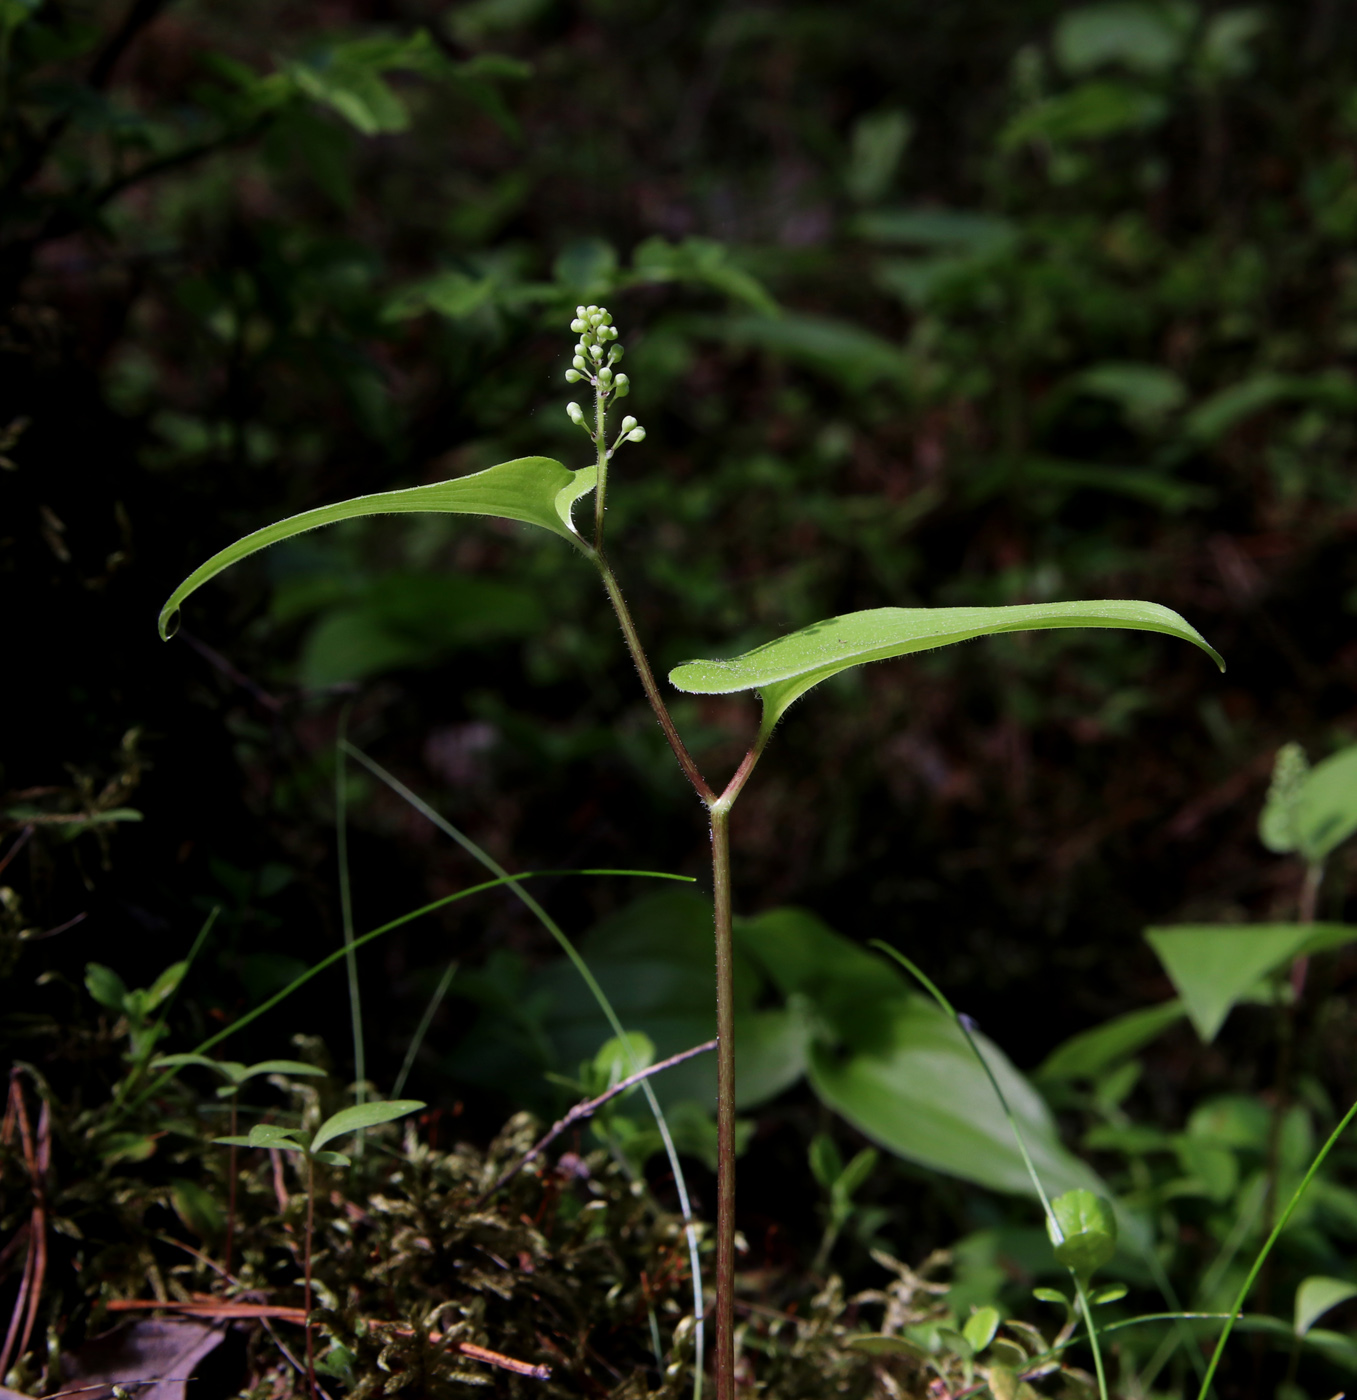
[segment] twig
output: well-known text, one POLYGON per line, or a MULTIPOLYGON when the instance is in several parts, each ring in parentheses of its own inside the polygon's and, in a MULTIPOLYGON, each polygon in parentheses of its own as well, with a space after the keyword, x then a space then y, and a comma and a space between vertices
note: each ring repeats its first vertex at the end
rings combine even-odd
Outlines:
POLYGON ((520 1171, 534 1160, 558 1137, 572 1125, 589 1117, 608 1101, 649 1077, 689 1059, 717 1048, 718 1041, 713 1039, 643 1069, 621 1081, 599 1097, 576 1104, 517 1162, 502 1174, 498 1180, 475 1200, 472 1209, 479 1209, 520 1171))
POLYGON ((181 629, 177 635, 224 676, 251 695, 258 703, 276 715, 283 709, 283 702, 265 690, 220 653, 210 646, 186 631, 181 629))
POLYGON ((23 829, 14 843, 0 862, 0 874, 4 871, 19 852, 33 835, 35 828, 31 822, 23 829))
POLYGON ((87 911, 83 911, 57 926, 38 934, 30 935, 26 941, 38 941, 56 936, 75 926, 88 917, 87 911))

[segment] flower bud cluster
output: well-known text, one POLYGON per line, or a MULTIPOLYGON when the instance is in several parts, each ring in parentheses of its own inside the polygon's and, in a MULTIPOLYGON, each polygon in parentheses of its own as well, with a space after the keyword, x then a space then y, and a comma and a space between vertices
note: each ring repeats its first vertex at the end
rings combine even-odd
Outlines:
MULTIPOLYGON (((618 333, 606 308, 595 305, 577 307, 570 329, 579 335, 570 368, 565 371, 565 378, 571 385, 584 380, 595 389, 599 402, 604 405, 611 399, 626 397, 630 389, 629 376, 613 369, 623 359, 624 349, 617 343, 618 333)), ((646 431, 629 415, 623 422, 623 430, 608 455, 623 441, 642 442, 646 431)), ((566 406, 571 421, 594 437, 588 418, 576 402, 566 406)))

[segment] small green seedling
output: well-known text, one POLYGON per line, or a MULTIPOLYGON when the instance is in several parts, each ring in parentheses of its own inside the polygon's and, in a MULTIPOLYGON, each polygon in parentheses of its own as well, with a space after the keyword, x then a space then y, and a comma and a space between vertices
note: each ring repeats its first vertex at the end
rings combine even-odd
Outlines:
MULTIPOLYGON (((251 1078, 272 1074, 299 1076, 324 1076, 324 1071, 315 1066, 292 1060, 268 1060, 248 1066, 232 1061, 217 1061, 201 1055, 184 1053, 158 1057, 152 1064, 152 1068, 175 1069, 191 1066, 201 1066, 225 1078, 228 1082, 216 1090, 217 1097, 228 1100, 230 1105, 229 1133, 233 1138, 238 1132, 239 1089, 251 1078)), ((223 1267, 229 1276, 232 1266, 237 1187, 237 1144, 231 1144, 228 1166, 228 1205, 225 1231, 223 1267)))
POLYGON ((165 1031, 163 1011, 178 988, 189 966, 186 960, 173 963, 158 976, 148 989, 128 989, 122 978, 107 966, 92 962, 86 965, 85 984, 92 998, 125 1021, 129 1044, 124 1058, 135 1067, 144 1063, 165 1031))
POLYGON ((842 1230, 856 1214, 868 1215, 854 1203, 853 1196, 867 1180, 877 1165, 879 1154, 875 1148, 866 1148, 858 1152, 846 1166, 833 1140, 828 1134, 820 1133, 812 1140, 809 1150, 809 1161, 813 1175, 829 1195, 826 1226, 813 1266, 816 1271, 823 1270, 842 1230))
POLYGON ((714 1248, 717 1299, 715 1365, 717 1400, 735 1400, 734 1308, 735 1286, 735 1171, 737 1140, 735 1084, 735 1003, 730 825, 731 811, 786 710, 823 681, 860 666, 1003 633, 1078 628, 1120 628, 1165 634, 1198 646, 1224 669, 1220 655, 1181 616, 1155 603, 1124 600, 1073 601, 1007 606, 928 608, 882 607, 826 619, 733 657, 686 661, 668 673, 671 687, 687 694, 718 695, 758 692, 763 717, 753 744, 724 787, 710 784, 681 736, 664 698, 605 547, 607 490, 616 454, 623 444, 644 442, 645 431, 630 414, 611 430, 608 415, 630 391, 629 377, 615 369, 624 356, 610 312, 599 305, 580 305, 570 326, 578 338, 565 379, 593 389, 592 411, 572 402, 566 416, 591 440, 594 463, 576 470, 544 457, 519 458, 464 477, 327 505, 263 528, 237 541, 207 560, 175 589, 160 612, 160 635, 168 638, 188 597, 223 570, 263 548, 340 520, 394 513, 460 514, 495 517, 532 524, 569 543, 600 577, 650 705, 680 767, 710 818, 715 937, 717 1049, 717 1215, 714 1248), (574 508, 592 492, 594 519, 581 530, 573 518, 574 508))
POLYGON ((213 1139, 219 1144, 235 1147, 263 1148, 296 1153, 306 1161, 307 1211, 304 1246, 304 1302, 308 1380, 312 1396, 316 1396, 315 1361, 310 1314, 312 1310, 312 1255, 315 1195, 315 1164, 343 1167, 351 1166, 351 1158, 340 1152, 325 1150, 326 1144, 367 1128, 393 1121, 425 1107, 423 1100, 392 1100, 361 1104, 339 1111, 321 1124, 308 1144, 302 1141, 305 1129, 284 1127, 276 1124, 256 1124, 248 1135, 213 1139))

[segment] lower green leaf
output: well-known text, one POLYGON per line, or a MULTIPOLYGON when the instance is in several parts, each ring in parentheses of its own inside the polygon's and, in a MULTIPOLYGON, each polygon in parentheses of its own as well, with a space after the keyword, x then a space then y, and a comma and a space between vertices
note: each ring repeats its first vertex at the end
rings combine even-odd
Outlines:
POLYGON ((678 690, 702 694, 725 694, 758 688, 764 701, 763 732, 768 732, 795 699, 820 682, 858 665, 898 657, 973 639, 1010 632, 1078 628, 1110 628, 1151 631, 1173 636, 1199 646, 1224 670, 1223 659, 1190 624, 1170 609, 1147 601, 1099 600, 998 607, 919 609, 881 608, 826 619, 731 659, 693 660, 672 669, 669 679, 678 690))

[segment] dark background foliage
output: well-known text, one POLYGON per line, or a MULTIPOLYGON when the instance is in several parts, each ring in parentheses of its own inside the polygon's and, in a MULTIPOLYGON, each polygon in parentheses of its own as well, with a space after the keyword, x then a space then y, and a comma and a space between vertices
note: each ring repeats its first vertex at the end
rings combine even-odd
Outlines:
MULTIPOLYGON (((1318 757, 1354 736, 1357 662, 1352 451, 1357 345, 1357 11, 1339 0, 1188 11, 1176 54, 1080 58, 1056 2, 714 4, 602 0, 270 4, 9 2, 3 114, 0 557, 6 583, 3 783, 12 860, 5 1001, 15 1054, 41 1061, 90 957, 141 985, 181 952, 214 902, 225 910, 187 1008, 205 1025, 229 1019, 338 942, 332 748, 342 705, 358 741, 514 869, 621 865, 703 874, 705 827, 644 706, 602 597, 561 544, 490 524, 386 522, 323 532, 236 569, 192 600, 171 646, 155 638, 158 605, 192 566, 246 530, 317 503, 462 473, 528 452, 585 460, 563 411, 571 307, 605 298, 621 327, 648 441, 624 458, 609 504, 616 561, 660 670, 857 607, 1148 597, 1182 611, 1229 659, 1223 679, 1189 648, 1138 634, 1017 637, 872 668, 797 705, 736 814, 737 906, 808 905, 844 934, 897 940, 1026 1067, 1068 1034, 1168 991, 1139 933, 1155 921, 1291 914, 1299 871, 1258 847, 1253 829, 1276 745, 1297 737, 1318 757), (54 820, 122 806, 145 819, 96 827, 54 820), (82 916, 49 942, 13 942, 82 916)), ((421 924, 364 955, 373 1077, 386 1084, 447 957, 475 969, 496 949, 538 960, 551 950, 513 902, 491 898, 421 924)), ((351 859, 359 929, 470 882, 474 866, 389 794, 353 777, 351 859)), ((1244 1016, 1220 1050, 1170 1036, 1145 1089, 1170 1117, 1188 1089, 1253 1083, 1272 1055, 1268 1033, 1244 1016)), ((487 1128, 509 1105, 439 1071, 475 1012, 454 994, 436 1024, 418 1087, 487 1128)), ((680 723, 714 774, 736 764, 756 713, 739 698, 678 704, 680 723)), ((348 1015, 337 973, 257 1030, 265 1054, 293 1029, 321 1032, 342 1057, 348 1015)), ((577 932, 641 887, 563 878, 542 897, 577 932)), ((1329 917, 1351 898, 1348 866, 1325 887, 1329 917)), ((1352 1097, 1352 1068, 1324 1065, 1335 1095, 1352 1097)))

